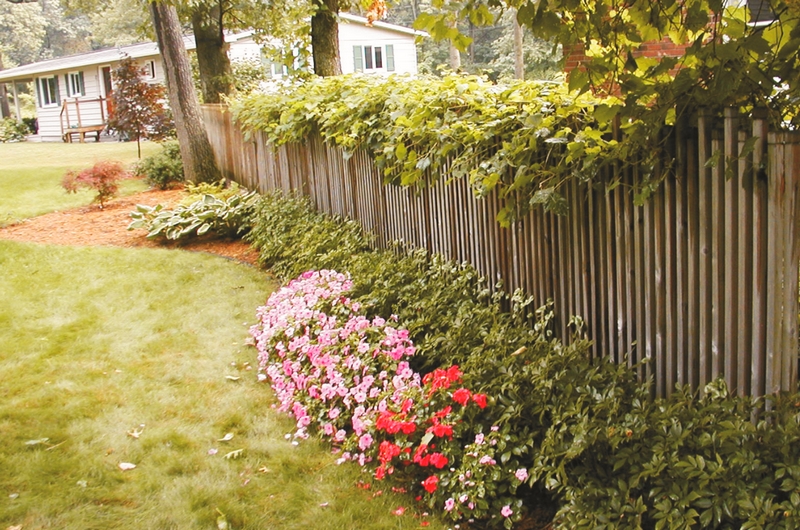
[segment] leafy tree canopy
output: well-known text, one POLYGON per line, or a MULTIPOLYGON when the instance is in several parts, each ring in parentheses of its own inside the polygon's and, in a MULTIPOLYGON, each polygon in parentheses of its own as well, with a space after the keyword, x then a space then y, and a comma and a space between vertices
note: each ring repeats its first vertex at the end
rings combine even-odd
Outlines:
MULTIPOLYGON (((570 88, 620 97, 606 114, 609 120, 618 114, 639 116, 660 109, 662 123, 672 121, 675 106, 679 112, 701 106, 714 107, 729 105, 745 107, 762 106, 771 110, 774 122, 797 121, 795 109, 800 89, 800 72, 798 54, 800 50, 800 3, 795 0, 765 0, 757 13, 745 6, 722 0, 662 0, 623 3, 613 0, 434 0, 443 13, 423 13, 418 18, 415 25, 439 39, 450 38, 463 47, 470 42, 465 35, 456 35, 448 21, 454 17, 470 20, 473 24, 488 24, 494 21, 493 9, 517 10, 519 21, 540 37, 554 40, 564 46, 582 46, 588 58, 584 68, 573 71, 569 78, 570 88), (639 55, 644 42, 665 40, 686 47, 684 56, 675 58, 650 58, 639 55)), ((750 2, 751 6, 761 6, 763 2, 750 2)))

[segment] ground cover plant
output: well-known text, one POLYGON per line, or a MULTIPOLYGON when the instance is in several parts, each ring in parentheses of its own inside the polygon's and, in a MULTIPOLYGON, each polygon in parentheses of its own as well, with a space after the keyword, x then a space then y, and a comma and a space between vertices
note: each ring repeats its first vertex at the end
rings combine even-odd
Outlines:
POLYGON ((269 195, 259 204, 249 238, 261 252, 262 262, 288 278, 299 273, 282 298, 272 300, 260 311, 262 326, 254 331, 265 376, 276 385, 285 408, 294 414, 301 437, 310 432, 331 440, 379 481, 395 480, 445 516, 458 520, 481 516, 489 526, 508 526, 543 504, 552 506, 556 528, 798 528, 800 519, 800 393, 755 402, 730 395, 722 380, 709 384, 699 396, 679 387, 668 399, 651 400, 647 383, 637 381, 635 371, 602 359, 590 360, 588 343, 577 336, 567 343, 554 339, 549 331, 552 312, 546 304, 533 312, 529 298, 490 293, 471 267, 452 264, 419 251, 409 254, 368 250, 368 238, 352 223, 314 213, 306 200, 269 195), (344 361, 364 367, 364 378, 375 371, 395 377, 407 369, 406 377, 392 384, 390 399, 378 389, 372 406, 369 390, 361 411, 355 404, 332 419, 326 385, 343 386, 353 402, 363 382, 337 366, 344 361), (422 440, 413 438, 435 425, 425 420, 438 417, 439 425, 450 426, 450 414, 474 395, 486 396, 485 409, 465 414, 425 466, 413 460, 422 440), (368 331, 375 328, 391 325, 391 337, 403 335, 403 356, 388 363, 368 331), (425 409, 400 397, 426 380, 448 382, 425 409), (333 273, 303 270, 315 261, 323 267, 350 272, 351 277, 335 275, 336 286, 304 284, 333 273), (469 489, 475 481, 477 502, 465 491, 458 491, 463 477, 469 489), (477 470, 492 469, 485 483, 473 478, 477 470), (364 335, 353 334, 347 323, 362 322, 364 335), (466 494, 467 510, 459 501, 466 494), (344 424, 331 422, 342 415, 344 424), (446 405, 453 408, 437 416, 446 405), (379 414, 367 413, 373 405, 379 414))
MULTIPOLYGON (((21 142, 12 144, 0 144, 0 226, 45 213, 90 204, 94 194, 86 189, 74 194, 67 194, 60 185, 64 172, 71 170, 79 170, 102 160, 118 160, 129 166, 137 160, 136 147, 133 143, 111 142, 78 144, 21 142)), ((128 195, 145 189, 146 185, 140 180, 126 180, 121 183, 120 195, 128 195)), ((142 145, 144 153, 154 152, 159 147, 152 143, 146 143, 142 145)))
MULTIPOLYGON (((270 410, 275 401, 257 381, 251 351, 244 346, 253 307, 264 301, 272 286, 259 271, 215 257, 167 250, 81 249, 0 242, 0 296, 5 301, 0 307, 0 439, 0 527, 85 529, 128 528, 336 528, 417 528, 422 520, 391 513, 414 502, 385 488, 382 495, 354 487, 362 473, 352 467, 336 466, 329 447, 310 441, 295 446, 283 436, 294 431, 294 424, 270 410)), ((431 528, 443 528, 435 519, 427 518, 431 528)))

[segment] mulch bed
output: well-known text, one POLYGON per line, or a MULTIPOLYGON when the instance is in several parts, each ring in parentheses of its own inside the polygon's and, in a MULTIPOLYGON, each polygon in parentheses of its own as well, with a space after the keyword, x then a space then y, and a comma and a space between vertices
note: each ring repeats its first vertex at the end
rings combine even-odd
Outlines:
POLYGON ((171 242, 147 239, 143 230, 126 230, 130 220, 130 212, 135 210, 137 204, 153 206, 159 203, 169 205, 176 203, 182 196, 182 190, 151 190, 111 201, 102 209, 94 205, 63 211, 59 211, 28 219, 20 223, 0 229, 0 239, 58 245, 169 248, 179 248, 185 250, 210 253, 252 265, 257 265, 258 253, 246 243, 238 240, 229 240, 209 238, 198 238, 185 242, 171 242))

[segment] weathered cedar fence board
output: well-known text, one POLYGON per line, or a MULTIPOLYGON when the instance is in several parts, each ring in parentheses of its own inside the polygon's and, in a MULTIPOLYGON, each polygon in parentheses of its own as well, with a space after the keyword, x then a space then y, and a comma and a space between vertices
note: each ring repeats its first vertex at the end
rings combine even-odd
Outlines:
POLYGON ((274 148, 258 133, 248 142, 222 107, 205 106, 203 114, 224 175, 251 189, 302 192, 322 211, 355 219, 377 236, 378 245, 396 239, 475 266, 493 282, 503 280, 506 290, 521 288, 542 302, 553 298, 561 337, 569 336, 568 315, 583 316, 589 338, 594 340, 593 355, 606 355, 631 366, 648 357, 651 362, 638 366, 641 376, 652 377, 654 395, 669 396, 677 382, 699 388, 715 378, 724 377, 730 388, 740 395, 763 395, 796 388, 798 373, 798 283, 800 199, 800 135, 769 132, 763 115, 742 119, 731 109, 720 117, 702 114, 692 123, 679 123, 670 142, 671 170, 657 193, 642 206, 635 206, 628 186, 635 180, 635 168, 617 171, 622 184, 609 192, 593 190, 576 183, 568 186, 569 215, 556 216, 536 210, 504 230, 494 221, 502 202, 496 194, 475 200, 465 179, 446 184, 431 177, 432 186, 418 191, 382 185, 380 173, 364 151, 346 160, 341 151, 312 136, 307 142, 274 148), (737 160, 747 138, 758 137, 753 153, 737 160), (726 158, 713 167, 706 163, 720 149, 726 158), (728 179, 725 164, 731 164, 734 176, 728 179))

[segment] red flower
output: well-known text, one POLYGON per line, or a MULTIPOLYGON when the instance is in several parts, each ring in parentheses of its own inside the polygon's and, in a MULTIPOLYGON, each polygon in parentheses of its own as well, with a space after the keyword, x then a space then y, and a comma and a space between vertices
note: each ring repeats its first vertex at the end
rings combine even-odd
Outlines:
POLYGON ((452 397, 454 401, 462 405, 462 406, 466 406, 471 396, 471 392, 465 388, 460 388, 454 392, 452 397))
POLYGON ((477 394, 477 393, 472 396, 473 401, 482 409, 486 408, 487 402, 487 396, 484 394, 477 394))
POLYGON ((395 456, 399 456, 401 451, 400 447, 388 441, 382 441, 379 447, 379 461, 382 463, 387 463, 392 460, 395 456))
POLYGON ((440 437, 452 437, 453 433, 453 429, 451 425, 441 424, 437 424, 432 427, 428 430, 432 431, 435 436, 440 437))
POLYGON ((432 453, 430 456, 430 464, 439 469, 444 468, 448 463, 447 457, 440 453, 432 453))
POLYGON ((376 470, 374 475, 375 479, 379 480, 383 480, 384 478, 386 473, 385 468, 381 464, 376 470))
POLYGON ((433 475, 421 482, 423 487, 428 493, 432 493, 436 491, 438 482, 439 480, 437 476, 433 475))
POLYGON ((447 371, 447 377, 450 382, 456 382, 460 380, 462 375, 457 365, 452 365, 447 371))
POLYGON ((400 423, 400 428, 404 434, 409 434, 413 433, 416 429, 416 425, 414 422, 408 421, 410 422, 404 422, 400 423))
POLYGON ((401 411, 404 415, 405 414, 410 411, 413 405, 413 401, 410 399, 406 399, 403 403, 401 407, 401 411))
POLYGON ((439 418, 443 418, 447 416, 452 410, 452 407, 448 405, 448 406, 441 410, 435 413, 435 417, 439 418))

